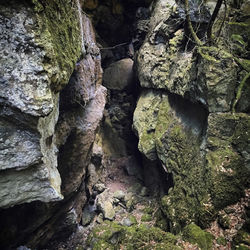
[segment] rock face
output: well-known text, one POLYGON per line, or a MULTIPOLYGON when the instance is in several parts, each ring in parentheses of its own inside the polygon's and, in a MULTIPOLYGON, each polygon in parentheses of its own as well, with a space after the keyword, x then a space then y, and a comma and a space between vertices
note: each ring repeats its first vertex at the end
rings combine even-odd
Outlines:
MULTIPOLYGON (((162 199, 162 211, 168 223, 168 230, 177 233, 187 224, 194 222, 202 227, 208 227, 210 222, 216 219, 219 211, 239 201, 249 186, 249 154, 248 149, 250 144, 249 127, 250 118, 248 113, 230 113, 236 102, 238 112, 248 111, 249 100, 248 87, 245 85, 239 102, 235 101, 235 93, 241 91, 239 87, 247 76, 249 69, 242 66, 242 62, 250 62, 240 57, 245 55, 239 54, 236 50, 232 50, 222 41, 215 47, 195 46, 192 41, 185 40, 188 34, 184 24, 183 7, 174 2, 161 0, 156 2, 149 24, 149 30, 145 40, 139 51, 136 61, 137 72, 142 90, 134 113, 133 126, 139 140, 138 148, 154 165, 146 163, 153 168, 158 166, 173 177, 173 185, 162 199)), ((221 39, 233 39, 235 32, 247 34, 246 26, 244 31, 236 31, 231 29, 231 22, 224 25, 231 30, 230 37, 224 31, 221 39)), ((206 13, 198 19, 191 15, 191 23, 201 22, 206 23, 209 17, 206 13)), ((247 38, 242 39, 247 43, 247 38)), ((245 48, 244 53, 249 53, 245 48)))
POLYGON ((1 170, 0 177, 1 195, 0 207, 8 207, 26 202, 37 200, 46 202, 59 200, 63 198, 60 188, 61 179, 57 169, 57 161, 56 148, 53 135, 55 131, 55 125, 58 119, 59 111, 59 95, 55 90, 60 90, 68 81, 76 60, 80 55, 80 42, 78 26, 78 18, 75 12, 67 5, 61 8, 63 17, 60 21, 54 22, 60 16, 51 16, 57 7, 55 2, 46 3, 46 8, 36 2, 28 5, 21 2, 11 1, 7 4, 1 3, 1 29, 3 33, 1 37, 1 90, 0 94, 1 112, 1 170), (69 37, 65 29, 61 31, 67 39, 61 43, 59 31, 63 26, 70 27, 74 26, 71 37, 69 37))
POLYGON ((102 118, 106 99, 106 88, 100 85, 102 78, 102 73, 99 50, 96 45, 94 32, 90 20, 76 9, 80 4, 63 1, 33 1, 27 2, 15 0, 0 4, 0 27, 2 34, 0 41, 1 48, 0 57, 0 81, 1 85, 0 98, 0 208, 1 231, 0 236, 1 248, 12 247, 26 243, 32 247, 45 244, 53 235, 56 231, 54 227, 58 228, 57 233, 64 232, 71 232, 81 219, 82 208, 87 200, 85 187, 83 183, 91 155, 92 147, 99 124, 102 118), (27 220, 31 210, 33 215, 27 220))

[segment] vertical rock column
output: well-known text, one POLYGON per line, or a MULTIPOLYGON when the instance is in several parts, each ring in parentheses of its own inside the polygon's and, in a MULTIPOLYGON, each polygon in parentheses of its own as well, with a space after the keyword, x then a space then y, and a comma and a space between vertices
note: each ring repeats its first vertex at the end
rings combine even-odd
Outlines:
POLYGON ((0 39, 0 136, 0 209, 1 232, 0 237, 1 247, 6 248, 26 244, 33 248, 44 244, 57 232, 57 237, 66 230, 70 234, 81 218, 81 208, 86 200, 84 179, 85 168, 88 164, 96 131, 103 114, 105 103, 106 89, 100 85, 102 74, 99 50, 95 44, 94 32, 90 20, 82 14, 82 36, 81 38, 79 14, 75 2, 63 1, 12 1, 0 4, 0 28, 2 33, 0 39))

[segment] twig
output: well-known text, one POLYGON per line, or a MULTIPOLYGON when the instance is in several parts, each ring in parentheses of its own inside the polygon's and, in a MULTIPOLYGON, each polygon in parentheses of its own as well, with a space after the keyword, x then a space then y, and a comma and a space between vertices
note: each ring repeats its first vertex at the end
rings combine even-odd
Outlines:
POLYGON ((222 29, 223 26, 226 19, 227 9, 227 5, 226 0, 224 0, 225 11, 224 12, 224 16, 219 29, 217 33, 217 39, 218 39, 221 33, 222 29))
POLYGON ((112 47, 108 47, 100 48, 100 50, 116 49, 114 48, 121 46, 128 44, 128 42, 124 43, 122 43, 114 46, 112 47))
POLYGON ((189 11, 189 4, 188 0, 185 0, 185 12, 188 25, 190 32, 195 42, 198 46, 201 46, 203 44, 199 38, 198 37, 194 30, 192 25, 190 16, 189 11))

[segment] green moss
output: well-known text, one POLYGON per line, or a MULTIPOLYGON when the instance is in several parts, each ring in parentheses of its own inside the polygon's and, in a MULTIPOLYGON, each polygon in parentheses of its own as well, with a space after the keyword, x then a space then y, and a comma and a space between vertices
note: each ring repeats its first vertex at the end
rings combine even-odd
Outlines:
POLYGON ((223 59, 231 59, 234 57, 224 49, 212 46, 206 47, 208 46, 203 46, 198 48, 198 52, 201 56, 204 59, 211 62, 212 63, 221 63, 219 62, 223 59))
POLYGON ((245 44, 244 40, 242 36, 237 34, 233 34, 231 37, 232 40, 237 42, 243 46, 246 46, 246 42, 245 44))
POLYGON ((175 115, 173 110, 170 106, 168 98, 163 96, 158 116, 158 120, 155 133, 156 139, 156 145, 158 156, 168 172, 173 173, 174 186, 167 196, 164 196, 161 201, 161 207, 166 221, 168 221, 170 231, 177 234, 186 225, 192 221, 198 223, 201 217, 201 213, 204 214, 204 208, 203 203, 207 203, 208 181, 207 172, 203 162, 200 150, 200 137, 187 126, 180 122, 180 119, 175 115))
POLYGON ((201 228, 194 224, 190 224, 184 228, 183 231, 183 238, 189 242, 193 244, 198 244, 199 247, 203 250, 208 250, 212 249, 213 239, 214 238, 212 234, 209 233, 202 230, 201 229, 201 228))
POLYGON ((160 210, 162 209, 158 209, 156 213, 155 212, 156 223, 155 221, 155 226, 158 227, 164 231, 169 231, 168 224, 166 218, 164 216, 163 212, 160 210))
POLYGON ((236 60, 238 64, 240 64, 241 67, 248 72, 250 72, 250 60, 245 59, 241 58, 237 58, 236 56, 235 60, 236 60))
POLYGON ((144 208, 143 211, 144 213, 152 215, 154 211, 154 209, 152 207, 148 206, 144 208))
POLYGON ((235 247, 237 248, 235 249, 240 250, 249 250, 249 246, 243 245, 245 244, 241 244, 235 247))
POLYGON ((239 230, 237 234, 233 239, 233 242, 237 245, 241 244, 242 243, 247 245, 250 246, 250 234, 247 232, 243 230, 239 230))
POLYGON ((142 214, 141 221, 144 222, 148 222, 152 220, 152 216, 149 214, 144 214, 143 216, 142 214))
POLYGON ((74 3, 67 0, 58 1, 52 0, 44 0, 41 5, 41 1, 32 0, 36 14, 37 20, 36 43, 45 50, 44 62, 44 67, 47 72, 47 74, 51 80, 51 84, 52 88, 58 91, 65 85, 67 84, 75 66, 75 65, 81 54, 81 40, 79 26, 79 19, 76 7, 74 3))
POLYGON ((249 184, 249 180, 250 174, 245 161, 240 152, 244 152, 249 142, 249 138, 250 136, 248 132, 250 128, 250 120, 248 115, 242 114, 235 114, 225 113, 223 114, 212 114, 209 116, 208 139, 208 146, 209 150, 206 156, 208 167, 211 173, 210 177, 211 183, 211 201, 216 210, 218 211, 238 201, 242 197, 244 196, 244 191, 249 184), (216 145, 211 142, 210 138, 214 138, 217 137, 216 145))
POLYGON ((93 247, 93 249, 132 249, 171 249, 176 250, 181 248, 176 246, 177 241, 177 237, 169 233, 167 233, 158 228, 154 227, 149 227, 145 225, 127 227, 119 225, 114 222, 110 222, 96 227, 90 235, 88 239, 88 245, 93 247))
POLYGON ((216 239, 216 242, 220 245, 226 246, 227 242, 227 241, 224 237, 220 237, 216 239))
POLYGON ((242 91, 248 79, 249 81, 250 77, 250 72, 248 72, 245 76, 240 83, 239 87, 238 87, 235 99, 233 103, 232 110, 235 114, 235 110, 236 106, 240 99, 242 94, 242 91))
POLYGON ((133 225, 137 224, 137 220, 135 216, 131 215, 128 216, 130 217, 128 217, 131 222, 131 225, 133 225))

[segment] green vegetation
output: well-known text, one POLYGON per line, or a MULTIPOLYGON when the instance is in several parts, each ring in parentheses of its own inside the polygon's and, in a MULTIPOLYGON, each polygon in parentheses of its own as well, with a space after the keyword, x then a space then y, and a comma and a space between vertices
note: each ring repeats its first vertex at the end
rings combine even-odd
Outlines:
POLYGON ((183 231, 183 238, 193 244, 198 244, 199 247, 203 250, 208 250, 212 249, 213 238, 214 238, 212 234, 209 233, 202 230, 201 228, 194 224, 190 224, 184 228, 183 231))
POLYGON ((60 1, 50 0, 40 1, 36 0, 32 0, 36 14, 37 20, 36 43, 45 50, 44 63, 44 67, 47 72, 48 77, 50 78, 52 87, 55 91, 59 91, 61 89, 67 84, 75 66, 75 64, 81 55, 81 43, 79 19, 77 13, 75 4, 65 0, 60 1))
POLYGON ((224 237, 220 237, 216 239, 216 242, 220 245, 226 246, 227 242, 227 241, 224 237))
POLYGON ((175 250, 182 249, 176 245, 177 241, 177 237, 170 233, 167 233, 158 228, 154 227, 149 227, 146 225, 139 225, 128 227, 119 225, 115 222, 106 222, 99 226, 95 227, 88 239, 88 244, 93 247, 94 250, 105 249, 125 249, 129 250, 138 249, 149 249, 175 250))

